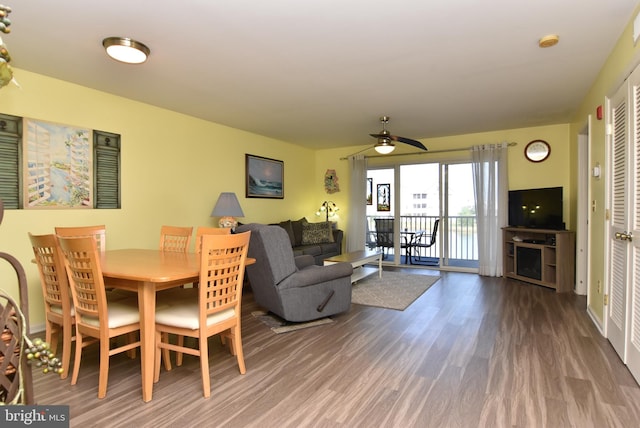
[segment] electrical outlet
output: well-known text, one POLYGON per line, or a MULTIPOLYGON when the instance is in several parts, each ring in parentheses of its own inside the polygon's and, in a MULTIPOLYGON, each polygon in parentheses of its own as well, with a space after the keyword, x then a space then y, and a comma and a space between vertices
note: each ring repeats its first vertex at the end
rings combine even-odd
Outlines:
POLYGON ((597 203, 595 199, 593 200, 592 201, 592 212, 596 212, 597 207, 597 203))
POLYGON ((602 284, 601 280, 598 280, 597 283, 597 293, 600 294, 602 293, 602 284))

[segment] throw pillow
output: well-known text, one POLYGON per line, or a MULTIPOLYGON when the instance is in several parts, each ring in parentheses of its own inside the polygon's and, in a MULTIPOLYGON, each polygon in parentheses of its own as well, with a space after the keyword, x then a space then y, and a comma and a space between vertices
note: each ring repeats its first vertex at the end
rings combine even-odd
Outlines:
POLYGON ((334 242, 331 223, 329 222, 322 222, 320 223, 309 223, 303 224, 302 233, 302 245, 308 245, 334 242))
POLYGON ((294 231, 292 226, 292 222, 289 220, 281 222, 278 225, 284 229, 287 233, 289 236, 290 241, 292 247, 295 246, 295 241, 296 243, 294 231))
POLYGON ((294 235, 294 238, 295 242, 294 246, 297 246, 302 245, 302 232, 303 224, 307 223, 307 221, 305 217, 301 218, 301 219, 294 221, 291 222, 294 235))

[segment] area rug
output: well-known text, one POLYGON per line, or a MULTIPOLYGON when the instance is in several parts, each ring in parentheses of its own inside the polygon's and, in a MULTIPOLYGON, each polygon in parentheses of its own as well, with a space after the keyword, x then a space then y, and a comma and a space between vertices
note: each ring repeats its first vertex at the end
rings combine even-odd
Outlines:
POLYGON ((352 303, 362 305, 378 307, 403 311, 405 309, 441 278, 439 276, 431 275, 409 274, 390 271, 385 271, 381 279, 377 275, 373 275, 357 282, 352 288, 352 303))
POLYGON ((317 326, 332 323, 332 319, 328 317, 307 322, 302 322, 296 323, 287 321, 271 313, 263 311, 255 311, 251 314, 277 334, 286 333, 317 326))

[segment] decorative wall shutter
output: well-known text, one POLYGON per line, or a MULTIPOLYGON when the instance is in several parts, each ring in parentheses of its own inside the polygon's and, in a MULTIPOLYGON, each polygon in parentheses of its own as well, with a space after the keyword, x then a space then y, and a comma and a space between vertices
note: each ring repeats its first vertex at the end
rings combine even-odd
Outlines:
POLYGON ((21 190, 22 186, 21 163, 22 159, 21 152, 22 118, 19 117, 0 114, 0 199, 3 200, 5 209, 17 209, 22 207, 22 194, 21 190))
POLYGON ((121 207, 120 188, 120 135, 109 133, 102 131, 94 131, 94 192, 95 208, 100 208, 104 209, 121 207))

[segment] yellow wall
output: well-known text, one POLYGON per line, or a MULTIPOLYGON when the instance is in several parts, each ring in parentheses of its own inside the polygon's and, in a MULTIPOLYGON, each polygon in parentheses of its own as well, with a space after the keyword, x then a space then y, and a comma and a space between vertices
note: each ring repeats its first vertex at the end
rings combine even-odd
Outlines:
MULTIPOLYGON (((606 120, 596 120, 596 108, 601 105, 605 107, 605 97, 612 96, 616 89, 620 86, 640 60, 640 45, 634 47, 632 38, 633 30, 633 19, 640 9, 638 7, 603 67, 595 82, 584 99, 570 127, 571 155, 571 172, 572 180, 577 181, 578 136, 584 127, 590 115, 592 116, 591 141, 591 167, 598 163, 602 166, 602 177, 606 176, 605 151, 606 147, 605 128, 606 120)), ((589 184, 592 199, 596 204, 596 210, 591 213, 590 232, 591 236, 590 255, 589 265, 590 269, 590 280, 588 289, 589 299, 589 307, 592 314, 602 322, 604 311, 603 301, 606 287, 597 288, 598 281, 605 285, 605 251, 607 244, 605 240, 605 233, 608 223, 605 217, 605 182, 604 178, 597 180, 591 176, 589 184)))
MULTIPOLYGON (((12 254, 23 264, 28 277, 31 324, 33 328, 42 328, 44 320, 41 290, 27 235, 28 231, 37 234, 52 233, 54 226, 102 224, 107 226, 107 249, 132 247, 154 248, 158 245, 160 225, 164 224, 181 225, 216 225, 217 220, 209 217, 219 193, 230 190, 237 194, 246 217, 239 220, 246 222, 268 222, 303 216, 312 217, 319 205, 309 186, 314 177, 313 150, 212 123, 22 70, 16 70, 16 77, 23 89, 10 85, 0 91, 0 113, 15 115, 118 133, 122 135, 122 210, 6 210, 0 233, 0 251, 12 254), (284 160, 285 169, 284 200, 245 199, 245 153, 284 160)), ((14 272, 7 263, 0 262, 0 287, 17 298, 17 283, 14 272)))

